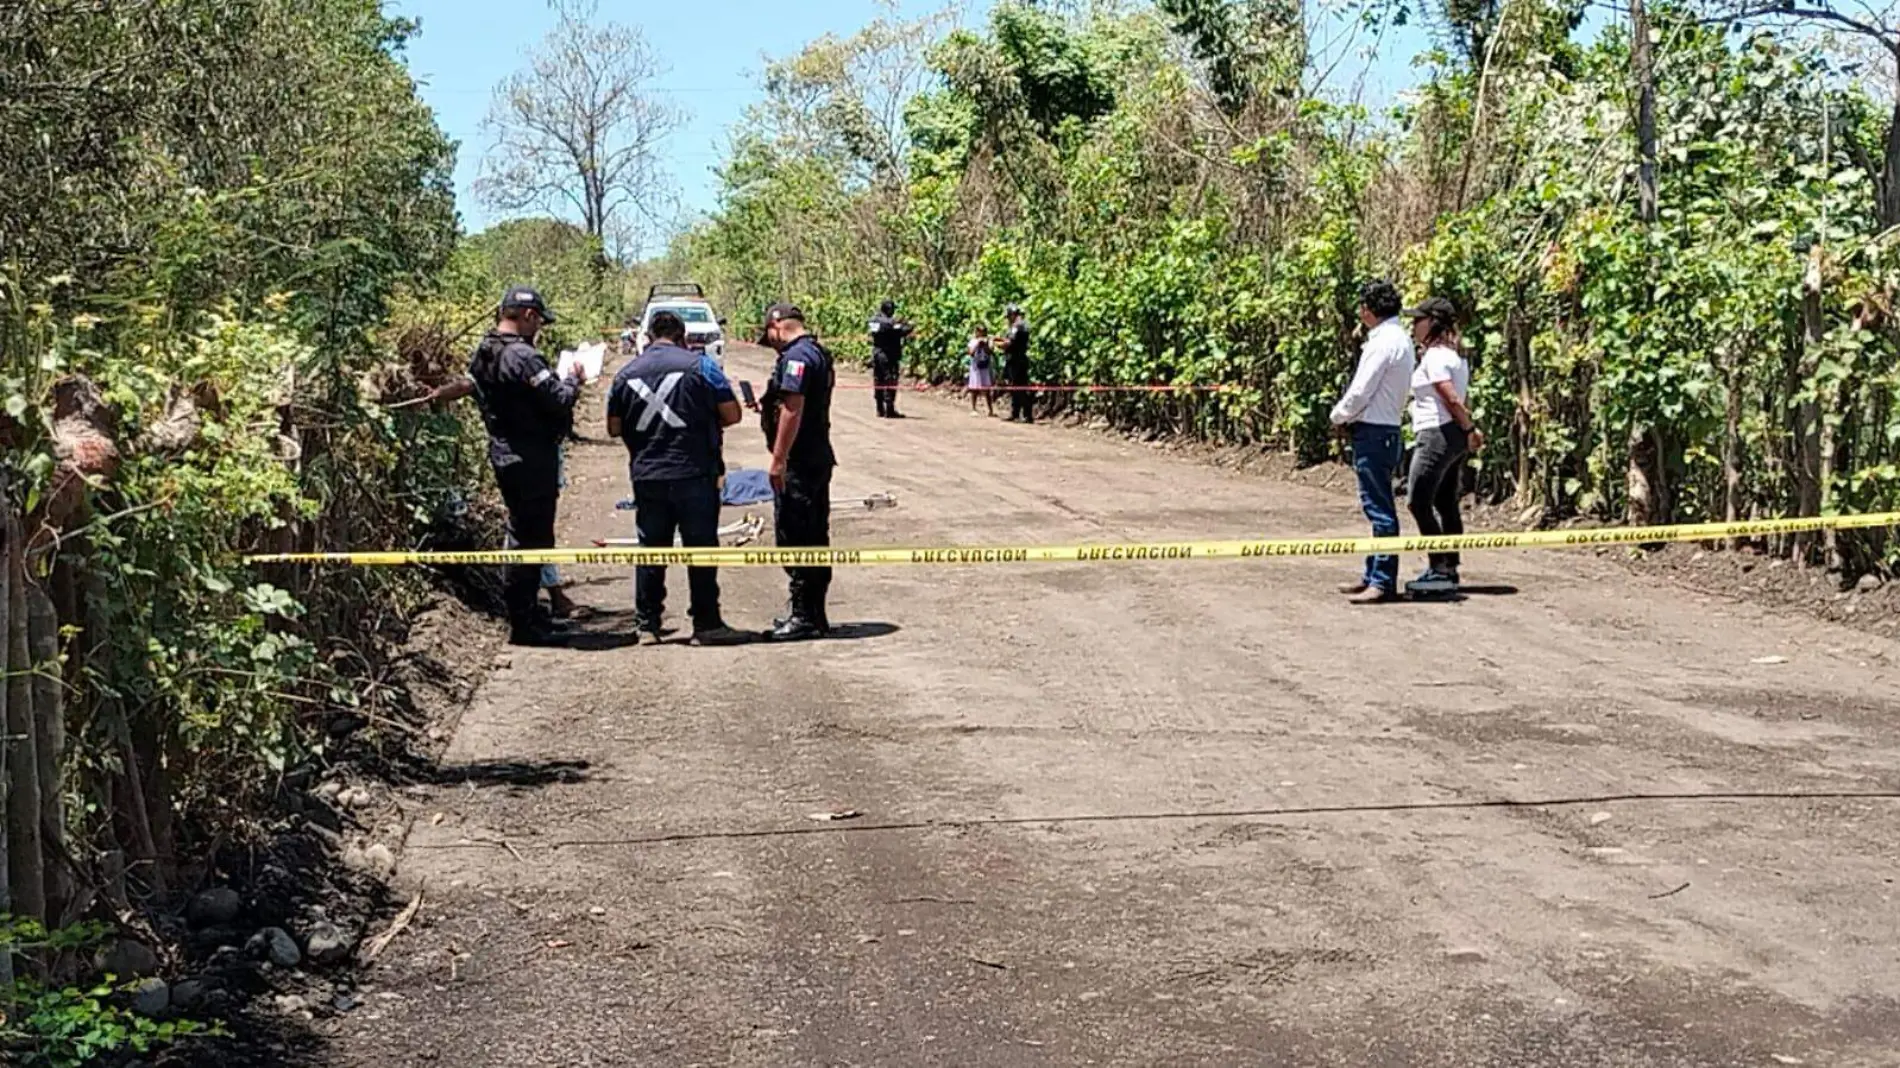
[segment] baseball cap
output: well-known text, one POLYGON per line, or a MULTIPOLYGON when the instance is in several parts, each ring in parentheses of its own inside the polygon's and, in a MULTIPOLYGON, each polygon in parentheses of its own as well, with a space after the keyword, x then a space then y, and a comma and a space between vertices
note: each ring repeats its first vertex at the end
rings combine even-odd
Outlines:
POLYGON ((1406 308, 1400 313, 1405 317, 1412 320, 1429 319, 1446 326, 1455 325, 1457 315, 1455 306, 1449 299, 1441 297, 1431 297, 1412 308, 1406 308))
POLYGON ((757 344, 764 345, 768 343, 767 333, 772 325, 785 320, 804 321, 804 314, 797 306, 789 303, 778 303, 769 307, 765 314, 764 323, 757 344))
POLYGON ((517 308, 530 309, 539 313, 543 321, 549 324, 556 323, 556 318, 536 289, 523 286, 509 288, 499 304, 502 311, 517 308))
POLYGON ((1019 316, 1023 314, 1023 310, 1020 304, 1011 303, 1006 308, 1006 315, 1019 316))

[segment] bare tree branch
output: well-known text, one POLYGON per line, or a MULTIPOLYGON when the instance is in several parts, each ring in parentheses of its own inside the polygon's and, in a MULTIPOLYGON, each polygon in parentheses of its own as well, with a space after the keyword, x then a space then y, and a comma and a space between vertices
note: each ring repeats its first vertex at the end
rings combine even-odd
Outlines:
POLYGON ((524 67, 498 86, 484 127, 492 140, 475 191, 491 207, 510 212, 537 209, 554 214, 579 213, 584 230, 606 248, 610 235, 616 247, 630 243, 634 216, 651 223, 664 217, 673 200, 660 152, 667 137, 683 123, 683 112, 650 90, 665 67, 636 28, 615 23, 595 24, 597 0, 552 0, 559 20, 524 67))

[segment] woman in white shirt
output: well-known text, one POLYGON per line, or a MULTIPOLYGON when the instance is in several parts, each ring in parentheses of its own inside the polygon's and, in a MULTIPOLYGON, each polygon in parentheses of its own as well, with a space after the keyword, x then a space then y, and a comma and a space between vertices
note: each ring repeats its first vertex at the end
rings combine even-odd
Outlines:
MULTIPOLYGON (((1469 366, 1462 354, 1454 304, 1436 296, 1403 313, 1412 320, 1412 334, 1422 354, 1412 377, 1411 415, 1416 447, 1409 475, 1408 506, 1422 536, 1461 535, 1464 531, 1460 506, 1464 471, 1471 453, 1483 447, 1484 435, 1475 425, 1468 407, 1469 366)), ((1458 581, 1461 560, 1458 553, 1432 553, 1429 567, 1419 581, 1458 581)))

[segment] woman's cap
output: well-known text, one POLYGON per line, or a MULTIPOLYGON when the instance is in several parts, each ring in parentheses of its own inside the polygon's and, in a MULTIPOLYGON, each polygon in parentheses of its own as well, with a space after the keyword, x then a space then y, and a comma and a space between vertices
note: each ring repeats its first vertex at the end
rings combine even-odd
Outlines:
POLYGON ((1457 315, 1455 306, 1449 299, 1441 297, 1432 297, 1411 308, 1404 309, 1402 315, 1412 320, 1429 319, 1446 326, 1455 325, 1457 315))

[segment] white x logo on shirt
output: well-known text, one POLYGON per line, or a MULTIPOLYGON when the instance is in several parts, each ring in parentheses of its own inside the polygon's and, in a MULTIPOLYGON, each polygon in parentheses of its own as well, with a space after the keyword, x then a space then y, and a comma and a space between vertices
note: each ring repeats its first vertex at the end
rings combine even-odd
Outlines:
POLYGON ((672 428, 684 428, 688 424, 670 406, 669 401, 684 376, 684 372, 674 372, 663 378, 657 393, 645 381, 634 379, 631 384, 635 393, 645 401, 645 407, 635 429, 641 432, 647 431, 657 417, 672 428))

